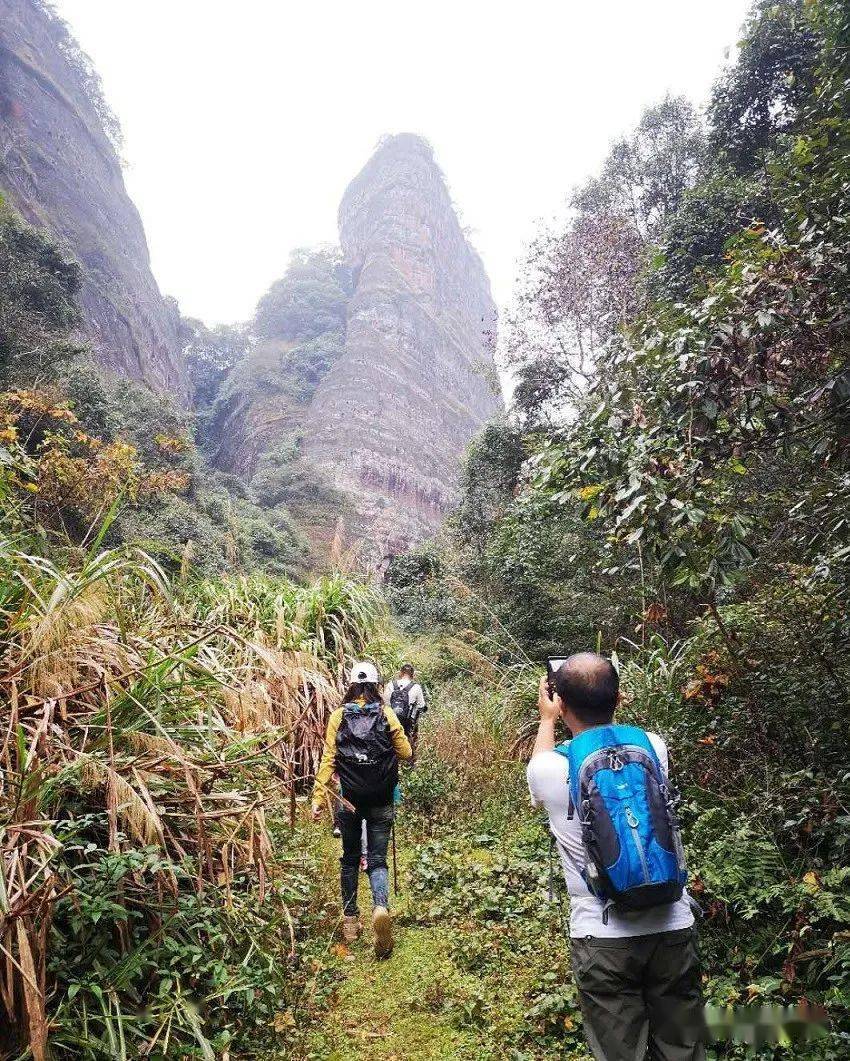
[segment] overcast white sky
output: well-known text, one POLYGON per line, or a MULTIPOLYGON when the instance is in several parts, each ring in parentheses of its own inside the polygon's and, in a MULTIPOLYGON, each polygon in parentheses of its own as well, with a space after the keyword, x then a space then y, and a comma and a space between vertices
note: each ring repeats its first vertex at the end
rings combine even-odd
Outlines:
POLYGON ((560 212, 570 188, 597 169, 610 140, 636 123, 644 107, 671 90, 702 104, 747 11, 749 0, 437 0, 56 0, 56 6, 98 66, 107 97, 124 127, 127 184, 146 226, 155 274, 164 292, 177 297, 184 312, 213 323, 246 319, 263 290, 283 272, 291 248, 336 239, 336 209, 343 190, 385 132, 414 131, 431 140, 463 219, 487 265, 497 302, 509 301, 518 258, 540 221, 560 212))

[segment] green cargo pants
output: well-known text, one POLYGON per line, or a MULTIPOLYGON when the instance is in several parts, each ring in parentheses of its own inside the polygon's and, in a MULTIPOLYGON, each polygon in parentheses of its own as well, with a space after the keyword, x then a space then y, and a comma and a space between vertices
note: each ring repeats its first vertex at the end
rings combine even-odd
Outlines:
POLYGON ((654 1061, 701 1061, 705 1056, 703 1011, 700 984, 700 971, 694 930, 689 928, 671 932, 621 938, 584 937, 571 939, 572 963, 583 1015, 585 1035, 597 1061, 642 1061, 647 1056, 654 1061))

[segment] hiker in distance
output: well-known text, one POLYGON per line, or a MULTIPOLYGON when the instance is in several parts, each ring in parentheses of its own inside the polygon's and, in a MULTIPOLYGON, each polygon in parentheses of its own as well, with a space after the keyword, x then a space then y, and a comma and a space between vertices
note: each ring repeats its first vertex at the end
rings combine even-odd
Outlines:
POLYGON ((391 707, 401 723, 415 755, 418 738, 419 719, 427 709, 427 703, 422 686, 416 679, 413 664, 405 663, 400 667, 397 677, 385 686, 384 695, 386 703, 391 707))
POLYGON ((704 1057, 703 1014, 693 912, 685 888, 686 872, 675 808, 677 797, 667 780, 668 754, 663 739, 634 727, 613 724, 618 697, 618 673, 610 661, 592 653, 580 653, 567 658, 539 687, 540 724, 527 774, 533 805, 544 807, 562 863, 570 900, 571 959, 588 1042, 597 1061, 642 1061, 647 1054, 658 1061, 701 1061, 704 1057), (556 747, 555 728, 561 718, 573 739, 556 747))
POLYGON ((342 707, 332 712, 328 723, 323 754, 314 788, 312 810, 313 820, 319 820, 323 810, 334 796, 342 802, 338 820, 342 835, 341 890, 343 913, 343 939, 350 944, 356 940, 362 929, 357 900, 361 853, 361 831, 364 821, 367 835, 367 867, 373 902, 373 925, 376 956, 386 958, 393 950, 392 921, 389 909, 389 881, 387 855, 394 817, 394 791, 398 781, 399 760, 412 757, 411 746, 398 719, 391 708, 383 703, 380 681, 376 667, 367 661, 354 664, 342 707), (340 797, 328 786, 335 771, 339 775, 340 797))

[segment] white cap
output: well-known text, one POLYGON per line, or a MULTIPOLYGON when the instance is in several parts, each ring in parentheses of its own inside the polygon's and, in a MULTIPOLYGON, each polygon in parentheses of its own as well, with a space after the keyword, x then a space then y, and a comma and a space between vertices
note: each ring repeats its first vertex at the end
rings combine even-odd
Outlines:
POLYGON ((379 684, 380 680, 377 669, 373 663, 367 661, 355 662, 351 669, 350 678, 350 682, 365 682, 379 684))

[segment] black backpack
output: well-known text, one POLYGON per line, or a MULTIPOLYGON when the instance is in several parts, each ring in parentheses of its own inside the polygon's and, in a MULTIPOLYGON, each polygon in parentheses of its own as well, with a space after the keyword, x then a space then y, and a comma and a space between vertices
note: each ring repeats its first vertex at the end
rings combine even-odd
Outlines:
POLYGON ((410 703, 410 692, 413 687, 413 682, 402 688, 394 679, 392 686, 390 700, 390 706, 399 720, 407 736, 416 720, 413 714, 410 703))
POLYGON ((391 803, 399 772, 398 761, 382 703, 374 703, 369 705, 345 704, 336 737, 336 767, 340 780, 342 796, 356 806, 375 806, 391 803))

